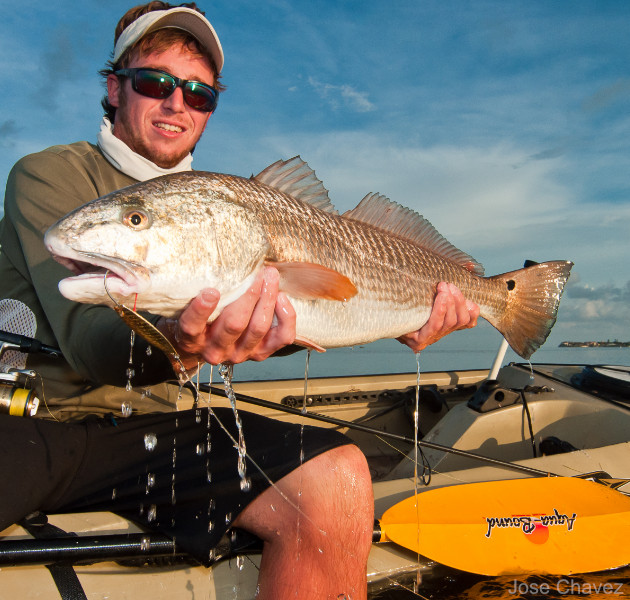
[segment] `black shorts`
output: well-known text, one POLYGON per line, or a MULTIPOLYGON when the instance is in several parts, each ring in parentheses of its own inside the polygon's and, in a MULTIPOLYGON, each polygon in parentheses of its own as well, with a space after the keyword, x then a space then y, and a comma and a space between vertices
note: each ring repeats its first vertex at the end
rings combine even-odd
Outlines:
POLYGON ((110 417, 89 417, 78 423, 60 423, 0 414, 0 474, 3 490, 0 496, 0 530, 37 510, 52 513, 103 511, 114 512, 150 530, 158 531, 176 539, 177 546, 203 564, 211 563, 210 553, 238 515, 257 495, 301 464, 325 451, 350 443, 347 437, 331 430, 285 423, 240 410, 246 447, 245 474, 251 485, 243 484, 238 472, 237 430, 232 410, 225 408, 214 408, 211 415, 206 408, 172 413, 163 413, 115 420, 110 417), (228 436, 218 421, 230 432, 228 436))

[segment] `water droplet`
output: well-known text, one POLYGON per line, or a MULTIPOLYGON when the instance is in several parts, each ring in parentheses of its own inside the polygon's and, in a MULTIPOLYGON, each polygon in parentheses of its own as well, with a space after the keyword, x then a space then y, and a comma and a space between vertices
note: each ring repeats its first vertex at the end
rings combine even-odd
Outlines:
POLYGON ((155 475, 151 473, 148 473, 147 476, 146 490, 146 494, 149 494, 151 488, 154 487, 155 483, 155 475))
MULTIPOLYGON (((220 364, 219 367, 219 372, 224 381, 224 386, 226 394, 230 401, 231 407, 233 412, 238 433, 237 451, 238 451, 237 471, 242 482, 246 480, 246 458, 247 454, 245 441, 241 419, 238 412, 236 404, 236 397, 232 385, 233 369, 233 365, 220 364)), ((241 483, 241 486, 248 486, 248 483, 241 483)))
POLYGON ((195 412, 195 419, 196 423, 201 423, 201 412, 198 408, 195 412))
POLYGON ((251 479, 248 477, 243 477, 240 482, 240 487, 241 491, 247 492, 251 490, 251 479))
POLYGON ((208 555, 209 561, 210 562, 214 562, 216 557, 216 552, 214 548, 210 550, 208 555))
POLYGON ((202 456, 204 453, 205 452, 205 448, 204 444, 197 444, 196 449, 196 454, 200 456, 202 456))
POLYGON ((215 510, 216 506, 216 502, 214 499, 210 499, 208 507, 208 515, 209 515, 215 510))
POLYGON ((151 505, 149 508, 147 515, 147 519, 150 523, 156 519, 157 511, 156 505, 151 505))
POLYGON ((130 380, 128 380, 126 384, 125 389, 128 393, 129 392, 133 391, 133 388, 130 380))
POLYGON ((151 541, 150 543, 150 538, 144 536, 141 540, 141 551, 146 552, 150 549, 151 541))
POLYGON ((245 563, 245 561, 244 556, 240 555, 238 555, 236 559, 236 565, 238 570, 241 571, 243 570, 245 563))
POLYGON ((157 444, 157 438, 155 434, 153 433, 148 433, 144 435, 144 443, 146 450, 150 451, 154 450, 157 444))
POLYGON ((150 345, 148 345, 146 350, 146 354, 147 356, 151 356, 152 354, 152 346, 150 345))
POLYGON ((215 525, 214 521, 209 521, 208 524, 208 532, 211 533, 214 529, 215 525))
POLYGON ((135 376, 135 370, 131 367, 126 370, 126 375, 129 380, 135 376))
POLYGON ((275 512, 276 511, 276 507, 272 504, 271 503, 270 507, 273 512, 275 512))
POLYGON ((132 403, 130 401, 126 401, 122 403, 121 408, 122 416, 126 418, 127 418, 131 416, 133 411, 132 403))
POLYGON ((117 492, 116 488, 113 488, 112 491, 112 500, 115 500, 116 498, 117 492))
POLYGON ((232 513, 227 513, 225 517, 225 523, 228 524, 231 522, 232 517, 232 513))

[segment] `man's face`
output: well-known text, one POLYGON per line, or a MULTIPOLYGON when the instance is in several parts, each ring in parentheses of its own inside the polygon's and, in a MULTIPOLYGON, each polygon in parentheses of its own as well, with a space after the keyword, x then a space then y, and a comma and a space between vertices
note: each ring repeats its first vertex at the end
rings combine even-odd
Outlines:
MULTIPOLYGON (((163 168, 170 168, 178 164, 194 147, 203 133, 210 114, 193 109, 184 102, 182 89, 178 88, 167 99, 154 99, 141 95, 132 89, 130 79, 110 75, 108 79, 108 94, 110 103, 117 108, 113 130, 114 135, 128 145, 132 150, 163 168)), ((155 52, 145 56, 134 58, 128 68, 147 67, 160 69, 182 79, 199 81, 214 86, 214 79, 211 67, 205 58, 191 54, 183 45, 176 45, 163 52, 155 52)))

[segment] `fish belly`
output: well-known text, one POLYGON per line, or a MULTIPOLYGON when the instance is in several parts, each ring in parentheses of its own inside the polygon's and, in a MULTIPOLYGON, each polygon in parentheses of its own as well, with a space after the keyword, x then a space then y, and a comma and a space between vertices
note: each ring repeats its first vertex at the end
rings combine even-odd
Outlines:
POLYGON ((428 320, 431 310, 430 306, 410 306, 402 307, 385 302, 370 302, 353 299, 347 302, 341 302, 322 300, 307 300, 291 298, 296 314, 296 331, 297 337, 308 340, 324 348, 344 347, 369 343, 382 338, 393 338, 418 329, 428 320))

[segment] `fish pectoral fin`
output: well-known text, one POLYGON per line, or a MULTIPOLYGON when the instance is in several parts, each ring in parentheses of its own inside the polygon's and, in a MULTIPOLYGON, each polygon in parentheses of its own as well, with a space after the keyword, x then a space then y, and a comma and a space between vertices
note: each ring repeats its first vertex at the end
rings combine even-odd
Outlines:
POLYGON ((350 279, 337 271, 318 264, 305 262, 267 262, 267 264, 276 268, 280 275, 280 290, 293 297, 307 300, 318 299, 324 299, 345 302, 357 294, 357 289, 350 279))
POLYGON ((294 344, 322 353, 326 351, 324 348, 305 338, 299 337, 295 337, 294 344))

